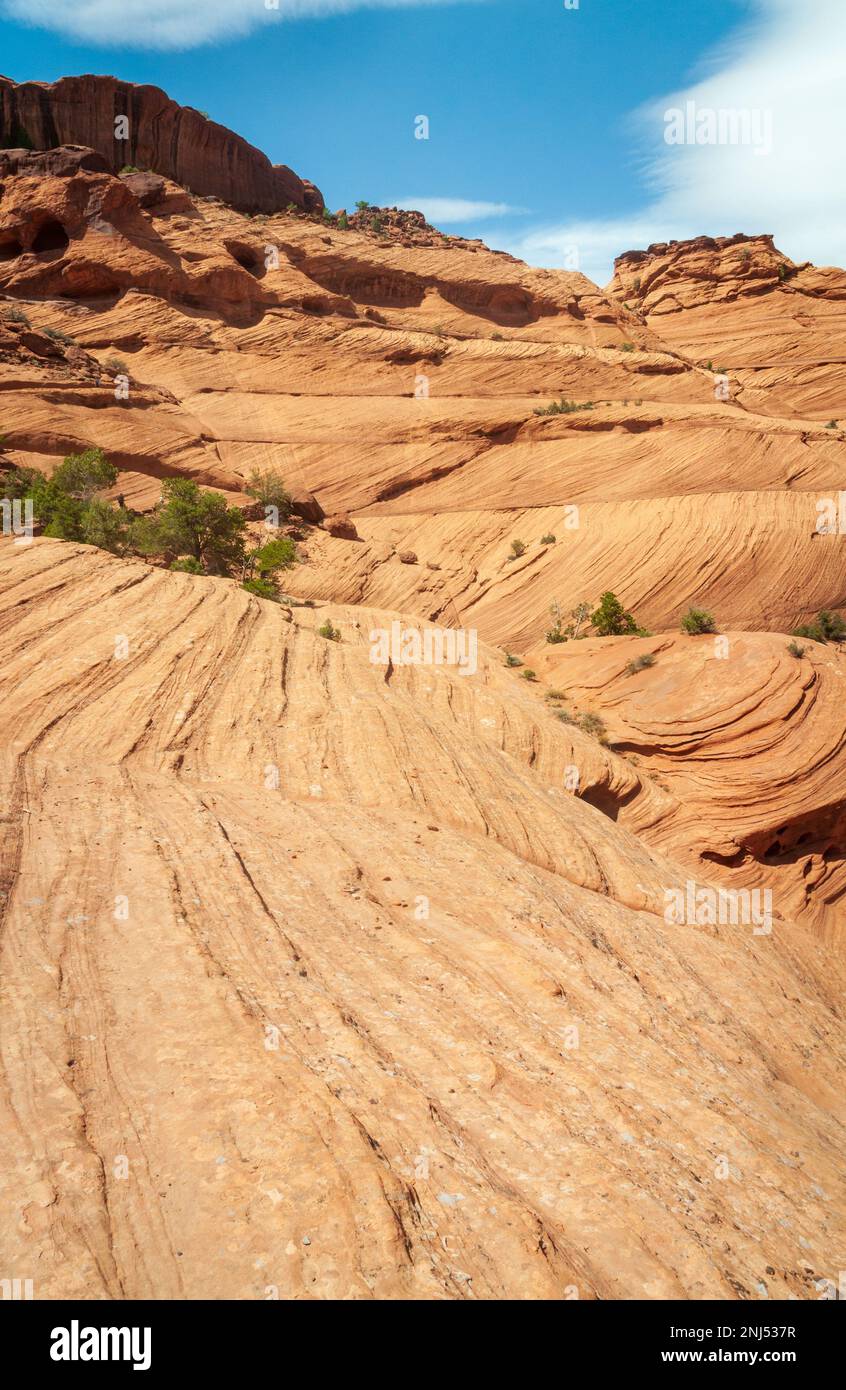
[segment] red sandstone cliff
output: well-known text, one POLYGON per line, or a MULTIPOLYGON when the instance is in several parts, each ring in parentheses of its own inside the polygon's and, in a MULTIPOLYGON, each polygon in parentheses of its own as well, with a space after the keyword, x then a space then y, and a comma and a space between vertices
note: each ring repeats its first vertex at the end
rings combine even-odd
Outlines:
POLYGON ((291 205, 310 209, 322 207, 323 197, 311 182, 301 179, 285 165, 272 165, 264 154, 237 135, 192 108, 179 105, 158 88, 121 81, 110 76, 87 75, 63 78, 54 83, 28 82, 19 84, 0 76, 0 146, 49 149, 62 145, 85 145, 101 153, 113 173, 128 165, 158 172, 204 196, 217 196, 242 211, 272 213, 291 205))

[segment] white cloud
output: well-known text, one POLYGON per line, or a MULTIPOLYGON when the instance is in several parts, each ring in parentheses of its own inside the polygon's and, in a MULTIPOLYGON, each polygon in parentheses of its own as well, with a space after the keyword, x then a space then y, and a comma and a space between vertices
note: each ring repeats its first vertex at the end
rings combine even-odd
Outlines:
POLYGON ((601 285, 612 275, 614 254, 645 247, 651 242, 705 235, 772 232, 779 247, 796 261, 811 260, 819 264, 846 264, 846 188, 843 177, 846 136, 843 65, 846 48, 846 6, 842 0, 814 0, 810 5, 791 0, 755 0, 755 19, 711 59, 709 75, 694 85, 656 101, 632 115, 632 126, 646 154, 646 184, 653 195, 639 211, 604 221, 582 221, 534 227, 504 242, 505 249, 533 263, 550 266, 570 264, 573 245, 578 247, 580 269, 601 285), (746 145, 668 145, 664 140, 666 111, 693 101, 698 109, 772 113, 772 149, 768 152, 746 145))
MULTIPOLYGON (((105 47, 186 50, 215 40, 240 38, 268 23, 343 14, 359 9, 399 8, 446 3, 450 0, 0 0, 0 14, 28 25, 55 31, 71 39, 105 47)), ((462 0, 466 3, 479 3, 483 0, 462 0)))
POLYGON ((525 214, 528 210, 502 203, 439 197, 410 197, 394 201, 391 205, 404 209, 421 211, 429 222, 434 226, 484 220, 508 216, 525 214))

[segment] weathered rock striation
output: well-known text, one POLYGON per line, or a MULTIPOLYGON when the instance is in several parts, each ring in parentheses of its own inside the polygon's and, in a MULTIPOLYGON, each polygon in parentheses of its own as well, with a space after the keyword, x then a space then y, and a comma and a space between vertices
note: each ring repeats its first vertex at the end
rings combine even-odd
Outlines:
POLYGON ((820 504, 839 503, 846 459, 844 272, 792 264, 764 237, 699 238, 622 256, 606 291, 576 273, 540 270, 428 227, 417 214, 370 208, 338 223, 300 181, 198 114, 114 79, 68 79, 52 85, 0 83, 4 136, 51 148, 0 150, 0 465, 51 469, 67 453, 99 445, 122 471, 115 491, 140 512, 156 505, 164 478, 187 475, 261 518, 246 488, 253 469, 278 470, 291 493, 300 564, 286 574, 284 606, 249 596, 232 580, 195 577, 73 543, 0 536, 0 1158, 2 1270, 36 1280, 36 1298, 810 1298, 843 1269, 843 911, 846 900, 846 744, 840 647, 787 636, 820 609, 846 609, 845 524, 820 528, 820 504), (433 624, 479 638, 474 668, 374 659, 374 637, 433 624), (613 589, 651 635, 548 642, 554 622, 613 589), (672 918, 667 901, 695 893, 720 904, 736 892, 772 895, 768 920, 672 918), (124 105, 147 129, 145 151, 117 155, 105 137, 124 105), (681 635, 678 619, 691 604, 714 612, 718 634, 681 635))

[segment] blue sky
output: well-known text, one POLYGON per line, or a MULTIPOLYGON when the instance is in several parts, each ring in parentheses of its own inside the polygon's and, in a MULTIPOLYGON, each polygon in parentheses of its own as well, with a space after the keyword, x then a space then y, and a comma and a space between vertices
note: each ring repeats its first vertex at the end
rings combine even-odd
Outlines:
POLYGON ((161 86, 178 101, 199 107, 320 186, 330 207, 352 206, 357 199, 422 206, 437 224, 523 255, 537 264, 578 266, 601 283, 609 276, 613 254, 653 240, 697 234, 772 231, 795 259, 838 260, 844 210, 832 208, 829 144, 843 183, 844 107, 842 75, 818 63, 845 35, 841 0, 711 0, 580 0, 575 10, 560 0, 456 0, 452 3, 382 0, 280 0, 278 13, 256 0, 0 0, 2 71, 11 78, 50 80, 67 73, 104 72, 161 86), (663 135, 666 103, 692 96, 726 106, 770 109, 781 144, 775 150, 668 148, 663 135), (813 92, 813 112, 826 122, 817 169, 808 149, 810 117, 799 117, 813 92), (429 117, 429 140, 414 139, 414 120, 429 117))

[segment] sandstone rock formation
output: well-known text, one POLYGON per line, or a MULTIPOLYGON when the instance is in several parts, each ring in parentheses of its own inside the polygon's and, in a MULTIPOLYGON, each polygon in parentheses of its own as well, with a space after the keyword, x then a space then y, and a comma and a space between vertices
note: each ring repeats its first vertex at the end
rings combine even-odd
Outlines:
POLYGON ((736 927, 667 927, 663 895, 685 875, 605 814, 562 788, 570 761, 619 763, 620 799, 650 797, 623 761, 562 725, 485 650, 472 678, 439 667, 386 670, 370 661, 368 631, 394 615, 339 607, 293 610, 295 622, 224 582, 171 575, 85 547, 42 540, 23 547, 0 541, 0 629, 4 638, 2 775, 5 816, 1 1142, 4 1267, 34 1272, 38 1297, 421 1298, 815 1298, 843 1238, 841 1136, 836 1119, 843 1061, 842 967, 807 930, 779 919, 768 938, 736 927), (343 641, 325 643, 315 631, 328 610, 343 641))
POLYGON ((63 145, 86 145, 99 153, 115 174, 124 166, 140 166, 146 171, 162 174, 202 195, 214 195, 247 212, 277 212, 292 203, 301 208, 320 209, 323 202, 320 192, 283 165, 274 165, 255 147, 195 109, 180 106, 158 88, 121 81, 110 76, 65 77, 54 83, 28 82, 19 84, 0 76, 0 146, 47 150, 63 145))
MULTIPOLYGON (((253 470, 277 469, 293 495, 301 563, 287 574, 285 607, 250 597, 231 580, 198 578, 56 540, 0 538, 2 860, 0 874, 0 1180, 9 1221, 0 1224, 1 1266, 37 1280, 37 1297, 530 1298, 814 1298, 843 1265, 842 950, 845 839, 843 659, 833 644, 788 651, 789 630, 821 609, 846 609, 842 533, 819 529, 819 501, 838 498, 844 479, 844 272, 789 263, 766 237, 704 239, 624 255, 606 292, 576 273, 538 270, 400 215, 344 227, 308 209, 248 217, 174 165, 131 174, 72 119, 71 86, 2 88, 5 116, 54 149, 0 151, 0 464, 51 470, 65 454, 97 444, 121 470, 117 491, 138 511, 154 507, 164 478, 187 475, 261 517, 245 488, 253 470), (373 660, 373 634, 432 623, 479 633, 475 669, 373 660), (547 643, 554 617, 613 589, 653 635, 547 643), (694 892, 771 892, 771 926, 667 920, 667 899, 694 892), (715 612, 720 638, 682 636, 678 618, 693 603, 715 612)), ((212 158, 220 127, 166 107, 180 157, 212 158)), ((229 199, 253 208, 275 179, 238 155, 229 199)), ((93 102, 96 123, 127 97, 149 113, 152 91, 116 83, 93 102)))
POLYGON ((846 273, 843 269, 794 264, 774 247, 772 236, 735 236, 728 238, 700 238, 692 242, 653 245, 645 252, 629 252, 618 258, 609 292, 640 310, 664 340, 696 361, 728 372, 733 382, 732 396, 749 409, 764 414, 846 416, 846 273))
POLYGON ((802 654, 793 656, 787 638, 778 634, 727 632, 715 637, 660 634, 650 638, 594 639, 535 650, 530 657, 553 687, 564 687, 575 708, 587 708, 603 716, 614 750, 630 758, 641 776, 653 778, 668 795, 657 821, 641 829, 648 843, 736 886, 767 885, 784 914, 811 919, 837 952, 843 952, 846 881, 846 720, 842 711, 846 656, 837 646, 802 641, 794 645, 802 654), (655 664, 633 672, 630 666, 648 652, 655 664))

